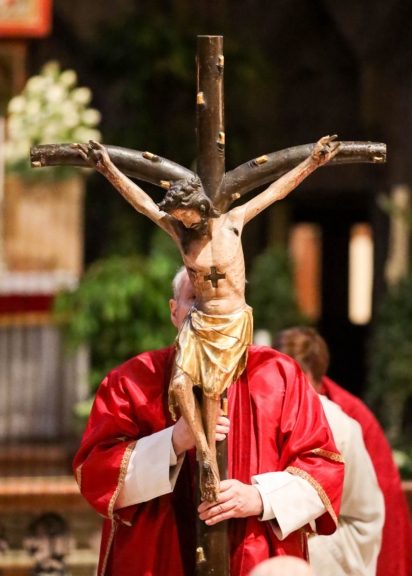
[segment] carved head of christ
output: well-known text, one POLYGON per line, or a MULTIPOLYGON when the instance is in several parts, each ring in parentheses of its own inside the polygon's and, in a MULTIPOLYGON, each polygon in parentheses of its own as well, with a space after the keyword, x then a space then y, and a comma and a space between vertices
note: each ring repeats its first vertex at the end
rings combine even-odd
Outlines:
POLYGON ((200 213, 197 209, 193 208, 175 208, 168 213, 181 222, 186 228, 191 229, 197 229, 202 222, 202 217, 200 213))
POLYGON ((221 214, 215 209, 211 200, 206 194, 199 178, 194 176, 194 178, 178 180, 174 182, 165 195, 163 199, 158 205, 160 210, 168 213, 181 222, 186 229, 195 231, 200 234, 207 234, 207 226, 209 218, 216 218, 221 214))

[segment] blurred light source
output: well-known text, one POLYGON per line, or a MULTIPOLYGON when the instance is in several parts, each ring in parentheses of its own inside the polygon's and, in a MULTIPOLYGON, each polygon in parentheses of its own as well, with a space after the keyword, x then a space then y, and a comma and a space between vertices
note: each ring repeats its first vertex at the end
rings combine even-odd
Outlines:
POLYGON ((264 346, 271 346, 272 344, 272 339, 271 335, 269 331, 264 329, 257 329, 256 331, 255 329, 253 341, 255 345, 264 346))
POLYGON ((321 278, 322 236, 320 226, 312 223, 300 223, 293 227, 290 234, 289 247, 291 258, 293 262, 295 288, 297 301, 299 308, 304 315, 313 320, 317 320, 320 316, 321 312, 321 278))
POLYGON ((366 224, 357 224, 352 227, 350 232, 349 249, 349 319, 353 324, 362 325, 366 324, 370 321, 372 312, 373 265, 373 244, 372 231, 370 225, 366 224))
POLYGON ((410 187, 405 185, 398 185, 393 188, 390 195, 390 229, 387 261, 385 267, 385 277, 389 286, 396 286, 408 274, 409 266, 410 240, 410 222, 407 220, 411 210, 411 196, 410 187))

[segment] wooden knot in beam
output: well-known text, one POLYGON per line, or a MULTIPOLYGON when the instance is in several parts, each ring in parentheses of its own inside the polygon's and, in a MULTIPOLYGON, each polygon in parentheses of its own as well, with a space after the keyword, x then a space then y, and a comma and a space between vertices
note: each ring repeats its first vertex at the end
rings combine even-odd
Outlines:
POLYGON ((161 160, 160 159, 159 156, 147 151, 144 151, 142 155, 144 158, 153 162, 157 162, 161 160))

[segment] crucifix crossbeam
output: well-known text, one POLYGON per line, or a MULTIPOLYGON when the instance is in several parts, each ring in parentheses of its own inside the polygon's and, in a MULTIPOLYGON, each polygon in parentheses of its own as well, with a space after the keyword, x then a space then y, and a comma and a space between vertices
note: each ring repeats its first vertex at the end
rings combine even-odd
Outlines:
MULTIPOLYGON (((277 179, 302 161, 309 155, 315 144, 311 143, 285 149, 254 158, 224 174, 218 193, 210 195, 216 196, 215 205, 225 212, 234 201, 267 183, 277 179)), ((146 182, 167 190, 173 181, 196 176, 193 171, 174 162, 149 152, 144 152, 111 145, 105 145, 107 150, 114 164, 129 177, 146 182)), ((342 141, 338 154, 327 166, 367 163, 374 164, 382 164, 386 162, 386 147, 385 143, 369 142, 342 141)), ((81 158, 71 144, 45 144, 32 147, 31 152, 31 163, 34 168, 66 165, 84 167, 88 167, 87 163, 81 158)))

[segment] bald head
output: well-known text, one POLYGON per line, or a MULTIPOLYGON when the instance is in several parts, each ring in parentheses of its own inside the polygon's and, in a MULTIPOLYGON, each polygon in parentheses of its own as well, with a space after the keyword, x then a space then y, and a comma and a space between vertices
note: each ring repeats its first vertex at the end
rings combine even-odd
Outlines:
POLYGON ((173 290, 173 298, 169 300, 169 304, 171 315, 171 320, 175 327, 179 329, 184 319, 193 305, 195 300, 195 296, 192 284, 190 280, 189 276, 185 267, 181 267, 176 274, 173 280, 172 286, 173 290))

